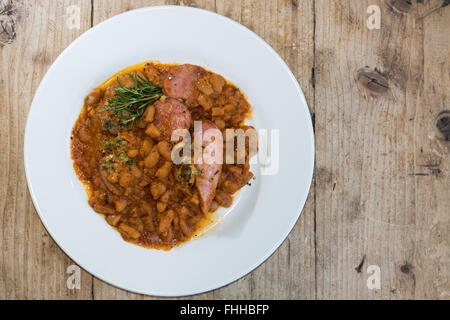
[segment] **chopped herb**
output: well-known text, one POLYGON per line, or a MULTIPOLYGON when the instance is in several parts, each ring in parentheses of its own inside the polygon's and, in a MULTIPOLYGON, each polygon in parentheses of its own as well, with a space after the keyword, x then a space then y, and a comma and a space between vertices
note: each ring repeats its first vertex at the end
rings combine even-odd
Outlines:
POLYGON ((109 144, 105 143, 103 148, 103 152, 105 153, 109 153, 112 152, 112 146, 109 144))
POLYGON ((127 141, 119 137, 111 139, 108 139, 103 141, 102 146, 103 147, 102 152, 105 153, 109 153, 117 151, 117 153, 125 152, 123 150, 123 149, 128 143, 127 141))
POLYGON ((117 124, 110 120, 106 120, 103 125, 105 130, 109 131, 111 133, 116 133, 117 129, 117 124))
POLYGON ((134 164, 138 161, 137 160, 136 158, 129 158, 125 163, 125 164, 130 165, 134 164))
POLYGON ((175 173, 175 177, 178 183, 179 183, 184 186, 189 187, 190 187, 194 184, 195 180, 195 176, 202 172, 199 169, 193 165, 181 165, 176 169, 175 173))
POLYGON ((115 164, 119 164, 132 165, 138 162, 138 158, 129 158, 124 148, 129 144, 125 139, 118 137, 110 139, 104 140, 102 144, 102 153, 107 155, 103 158, 103 163, 107 166, 104 166, 104 170, 113 169, 115 164))

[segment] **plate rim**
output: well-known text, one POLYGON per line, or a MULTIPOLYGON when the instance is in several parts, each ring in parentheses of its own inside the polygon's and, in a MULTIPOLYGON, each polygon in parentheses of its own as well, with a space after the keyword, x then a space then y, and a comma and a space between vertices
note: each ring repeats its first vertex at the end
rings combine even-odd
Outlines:
POLYGON ((311 114, 304 94, 297 79, 287 64, 281 57, 275 49, 271 46, 260 36, 250 29, 238 22, 230 18, 209 10, 198 8, 173 5, 162 5, 160 6, 148 6, 131 10, 117 14, 93 26, 84 32, 75 39, 61 52, 48 69, 42 78, 34 94, 27 116, 24 133, 23 155, 25 172, 27 187, 35 209, 43 226, 52 239, 64 253, 67 256, 78 266, 94 277, 114 287, 130 292, 156 297, 186 297, 205 293, 222 288, 239 280, 255 270, 264 263, 275 253, 288 237, 301 216, 310 193, 315 166, 315 135, 313 127, 311 114), (298 213, 296 219, 285 229, 287 230, 274 245, 266 250, 266 254, 259 259, 256 263, 249 267, 244 271, 226 280, 221 282, 209 289, 195 290, 187 294, 165 293, 160 293, 156 292, 151 289, 146 291, 113 283, 94 272, 84 265, 74 259, 67 248, 57 241, 47 226, 47 222, 43 214, 30 179, 27 147, 27 143, 29 132, 30 114, 35 101, 36 96, 44 82, 55 66, 74 45, 105 24, 110 23, 119 17, 131 15, 139 11, 148 11, 169 10, 194 11, 213 16, 232 24, 244 32, 248 33, 255 38, 274 55, 280 64, 287 73, 295 86, 303 103, 302 109, 308 117, 306 120, 307 130, 310 133, 308 138, 311 149, 304 153, 308 156, 311 164, 309 169, 307 183, 307 192, 300 201, 297 210, 298 213))

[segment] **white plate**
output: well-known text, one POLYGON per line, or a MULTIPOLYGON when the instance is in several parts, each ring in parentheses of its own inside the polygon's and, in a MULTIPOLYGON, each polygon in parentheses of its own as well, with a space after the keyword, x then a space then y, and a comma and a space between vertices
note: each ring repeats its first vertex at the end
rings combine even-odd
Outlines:
POLYGON ((295 78, 279 55, 263 40, 243 26, 223 16, 193 8, 165 6, 144 8, 118 15, 94 27, 75 40, 56 60, 43 79, 36 93, 29 114, 25 133, 24 152, 25 168, 30 193, 37 211, 46 229, 68 256, 93 275, 115 286, 138 293, 165 296, 175 296, 197 294, 229 284, 250 272, 267 259, 282 243, 298 219, 307 197, 312 177, 314 157, 314 138, 310 116, 304 96, 295 78), (95 87, 116 72, 126 67, 148 60, 197 64, 221 74, 246 93, 253 108, 252 124, 259 129, 280 129, 279 171, 273 175, 261 175, 258 166, 251 167, 257 177, 250 187, 244 187, 232 209, 219 212, 225 216, 223 223, 213 232, 168 251, 150 250, 124 242, 118 233, 106 224, 102 216, 97 214, 88 206, 86 192, 74 173, 70 153, 70 133, 82 107, 84 97, 95 87))

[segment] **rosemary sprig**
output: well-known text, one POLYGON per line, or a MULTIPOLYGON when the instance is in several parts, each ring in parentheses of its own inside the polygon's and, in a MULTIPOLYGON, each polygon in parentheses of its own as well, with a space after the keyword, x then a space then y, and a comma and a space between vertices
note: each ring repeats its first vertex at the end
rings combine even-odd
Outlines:
POLYGON ((117 81, 120 87, 114 89, 116 93, 116 97, 108 99, 108 104, 101 109, 107 111, 112 110, 114 113, 120 120, 119 124, 124 127, 130 124, 132 127, 136 119, 141 119, 147 107, 155 102, 163 95, 162 88, 143 78, 135 72, 134 75, 130 73, 129 75, 136 85, 127 88, 122 85, 117 77, 117 81))

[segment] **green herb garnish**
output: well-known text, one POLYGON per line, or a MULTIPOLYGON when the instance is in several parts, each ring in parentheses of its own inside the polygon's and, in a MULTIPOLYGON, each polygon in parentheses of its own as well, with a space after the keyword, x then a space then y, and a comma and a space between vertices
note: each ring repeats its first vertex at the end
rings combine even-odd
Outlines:
POLYGON ((132 74, 130 73, 129 75, 136 85, 126 88, 120 82, 118 77, 117 81, 120 87, 114 89, 116 93, 116 97, 108 99, 108 104, 101 109, 107 111, 112 110, 120 120, 119 124, 124 127, 130 124, 132 127, 136 119, 141 119, 147 107, 157 101, 163 95, 162 88, 141 77, 136 73, 132 74))
POLYGON ((105 153, 109 153, 117 151, 123 151, 123 149, 128 143, 127 141, 119 137, 118 137, 111 139, 107 139, 102 142, 102 152, 105 153))
POLYGON ((194 184, 195 180, 195 176, 201 173, 201 172, 198 168, 193 165, 180 165, 175 171, 175 177, 177 181, 177 182, 186 187, 190 187, 194 184))
POLYGON ((114 169, 116 164, 132 165, 137 162, 137 158, 129 158, 124 148, 128 145, 127 141, 119 137, 111 139, 107 139, 102 142, 102 147, 101 152, 105 155, 103 159, 103 165, 102 169, 105 170, 114 169))
MULTIPOLYGON (((117 133, 117 124, 110 120, 106 120, 104 123, 104 129, 110 132, 111 133, 117 133)), ((102 109, 101 111, 103 111, 102 109)))

